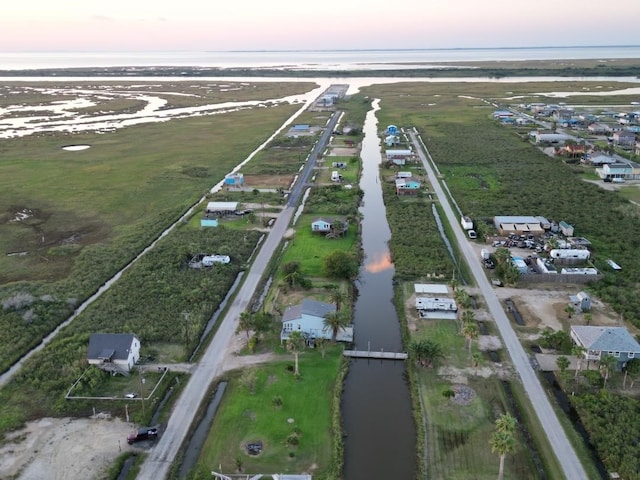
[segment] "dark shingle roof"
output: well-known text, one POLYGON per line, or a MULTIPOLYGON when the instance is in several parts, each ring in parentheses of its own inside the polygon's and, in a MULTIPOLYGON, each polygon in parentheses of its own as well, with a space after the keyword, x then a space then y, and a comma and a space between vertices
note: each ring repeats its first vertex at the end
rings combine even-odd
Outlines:
POLYGON ((283 315, 282 321, 284 322, 296 319, 301 318, 302 314, 310 315, 322 318, 328 313, 336 310, 335 305, 308 299, 304 299, 301 305, 288 306, 283 315))
POLYGON ((123 360, 127 360, 129 353, 129 349, 135 337, 135 334, 119 334, 97 333, 91 335, 89 340, 88 359, 98 359, 123 360))

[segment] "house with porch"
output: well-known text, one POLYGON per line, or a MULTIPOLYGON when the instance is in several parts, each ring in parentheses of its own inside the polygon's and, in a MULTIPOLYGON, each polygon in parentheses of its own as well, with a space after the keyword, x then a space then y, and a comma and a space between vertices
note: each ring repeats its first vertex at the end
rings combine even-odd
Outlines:
MULTIPOLYGON (((281 336, 281 342, 285 342, 294 331, 300 331, 309 342, 320 338, 327 339, 331 339, 333 333, 331 329, 326 327, 324 323, 326 315, 336 311, 335 305, 321 302, 305 298, 301 304, 288 306, 283 313, 281 336)), ((353 342, 353 327, 349 326, 338 331, 337 338, 338 341, 353 342)))
POLYGON ((90 335, 87 357, 89 365, 95 365, 99 368, 106 371, 128 375, 140 358, 140 341, 136 335, 130 334, 95 333, 90 335))
POLYGON ((613 140, 615 144, 622 146, 633 146, 635 142, 636 137, 634 133, 629 131, 624 130, 618 131, 613 133, 613 140))
POLYGON ((337 219, 321 218, 315 218, 311 223, 311 229, 313 233, 319 233, 327 235, 327 236, 334 235, 337 237, 341 235, 347 231, 348 227, 348 223, 342 220, 337 219))
POLYGON ((610 180, 617 179, 633 179, 633 168, 630 163, 624 162, 618 162, 611 164, 605 164, 600 168, 595 169, 598 176, 602 179, 606 179, 610 180))
POLYGON ((640 345, 628 331, 625 327, 586 326, 575 325, 571 327, 570 335, 573 341, 579 346, 585 349, 583 354, 585 359, 590 360, 600 361, 604 355, 611 355, 616 359, 617 363, 616 368, 619 370, 623 368, 629 360, 636 358, 640 358, 640 345))
POLYGON ((417 194, 420 190, 421 186, 421 182, 414 177, 406 177, 402 178, 395 178, 396 194, 399 195, 413 195, 417 194))

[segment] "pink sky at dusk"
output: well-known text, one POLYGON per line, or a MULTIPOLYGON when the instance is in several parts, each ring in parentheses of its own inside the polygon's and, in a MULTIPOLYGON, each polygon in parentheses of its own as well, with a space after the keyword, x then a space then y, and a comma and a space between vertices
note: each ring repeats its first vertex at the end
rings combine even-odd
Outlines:
POLYGON ((618 0, 608 6, 582 0, 538 0, 534 3, 513 0, 407 0, 400 2, 377 0, 348 2, 335 0, 312 2, 301 0, 278 0, 274 2, 240 0, 233 2, 190 0, 168 2, 160 0, 113 0, 107 1, 83 0, 26 0, 4 4, 0 24, 0 52, 33 51, 116 51, 340 49, 484 47, 611 45, 640 45, 640 31, 637 27, 640 10, 640 0, 618 0))

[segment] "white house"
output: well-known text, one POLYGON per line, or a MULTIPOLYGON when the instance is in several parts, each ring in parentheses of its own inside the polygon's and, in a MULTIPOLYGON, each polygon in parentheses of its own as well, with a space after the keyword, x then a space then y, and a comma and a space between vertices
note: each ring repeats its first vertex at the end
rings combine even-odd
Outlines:
POLYGON ((87 356, 89 364, 95 365, 104 370, 116 373, 128 374, 140 358, 140 341, 136 335, 132 334, 116 334, 96 333, 90 335, 88 352, 87 356))
POLYGON ((585 349, 584 356, 587 360, 595 360, 599 361, 603 355, 611 355, 618 361, 618 369, 623 368, 628 360, 635 358, 640 358, 640 345, 624 327, 582 326, 571 326, 571 337, 575 343, 585 349))
POLYGON ((456 320, 458 308, 454 300, 450 298, 420 297, 416 297, 416 308, 421 318, 436 319, 451 319, 456 320))
MULTIPOLYGON (((299 331, 308 339, 319 339, 317 338, 331 339, 333 334, 332 330, 324 325, 326 315, 336 311, 335 305, 308 299, 304 299, 302 304, 287 307, 283 315, 282 322, 281 341, 286 341, 292 332, 299 331)), ((351 326, 339 331, 337 337, 338 341, 352 342, 353 338, 353 327, 351 326)))

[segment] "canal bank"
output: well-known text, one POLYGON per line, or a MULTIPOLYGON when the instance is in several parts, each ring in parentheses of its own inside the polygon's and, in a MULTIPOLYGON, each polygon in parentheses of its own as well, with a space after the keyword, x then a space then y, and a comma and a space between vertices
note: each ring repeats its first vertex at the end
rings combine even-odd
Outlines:
MULTIPOLYGON (((406 380, 406 362, 401 360, 375 359, 351 359, 344 386, 342 409, 345 445, 344 478, 348 480, 361 480, 377 478, 413 479, 416 475, 416 431, 413 419, 411 396, 406 380)), ((362 168, 360 186, 364 193, 360 209, 363 261, 355 284, 358 294, 354 307, 354 350, 397 352, 404 351, 400 325, 393 301, 393 280, 395 271, 390 259, 388 244, 391 234, 386 219, 379 173, 381 157, 376 114, 379 102, 374 101, 372 110, 367 113, 361 154, 362 168)))

